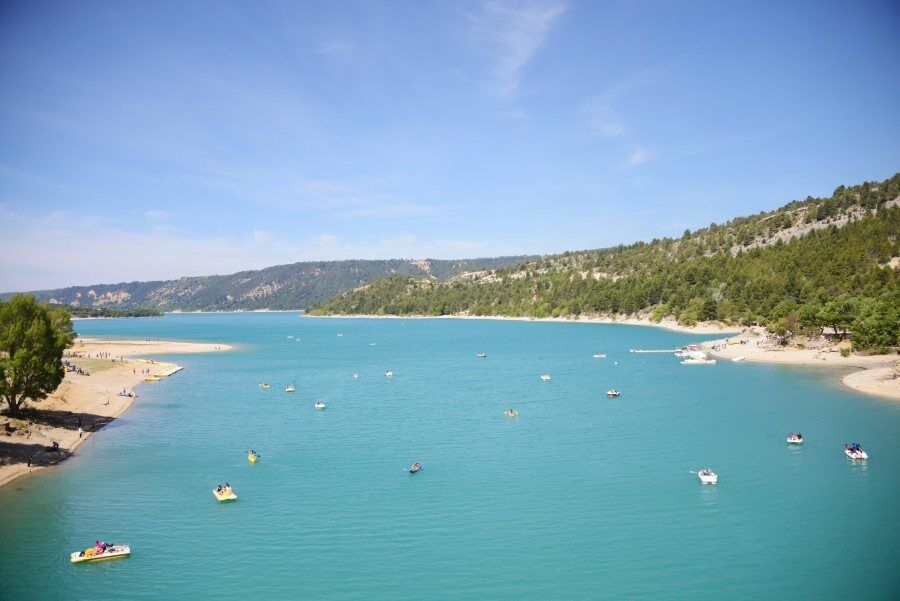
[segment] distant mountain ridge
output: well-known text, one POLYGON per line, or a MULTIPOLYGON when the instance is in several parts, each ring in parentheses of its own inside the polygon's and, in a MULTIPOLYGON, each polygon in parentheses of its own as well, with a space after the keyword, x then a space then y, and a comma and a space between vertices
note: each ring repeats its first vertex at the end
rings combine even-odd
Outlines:
MULTIPOLYGON (((223 275, 188 277, 170 280, 75 286, 49 290, 32 291, 38 300, 79 307, 98 307, 120 309, 154 309, 163 311, 228 310, 280 310, 305 309, 314 304, 382 277, 395 275, 416 276, 429 276, 442 280, 466 270, 489 269, 512 265, 538 258, 532 255, 456 260, 358 260, 301 262, 223 275)), ((3 293, 0 299, 9 298, 13 293, 3 293)))

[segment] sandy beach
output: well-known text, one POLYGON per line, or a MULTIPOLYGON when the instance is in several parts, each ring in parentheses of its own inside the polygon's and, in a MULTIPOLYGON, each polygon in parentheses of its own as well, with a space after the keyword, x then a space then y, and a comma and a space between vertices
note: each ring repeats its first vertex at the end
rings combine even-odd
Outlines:
POLYGON ((892 366, 898 361, 898 355, 863 355, 852 353, 846 357, 842 356, 837 347, 831 345, 820 348, 799 348, 791 346, 775 346, 768 344, 764 337, 757 332, 745 332, 741 337, 747 344, 727 344, 724 339, 709 341, 703 345, 711 354, 721 359, 731 359, 742 357, 749 362, 761 362, 808 366, 819 366, 856 369, 861 370, 844 375, 841 380, 842 384, 857 391, 895 400, 900 400, 900 378, 893 378, 892 366))
POLYGON ((28 409, 20 420, 3 416, 0 420, 0 476, 0 487, 25 474, 59 462, 70 456, 79 445, 104 426, 127 410, 136 397, 118 396, 123 391, 131 391, 146 378, 166 374, 182 377, 176 364, 154 360, 147 355, 214 352, 231 349, 229 345, 185 342, 124 340, 116 341, 78 338, 63 359, 91 375, 82 375, 75 371, 68 371, 61 386, 46 399, 37 403, 29 403, 28 409), (59 452, 50 451, 54 442, 59 443, 59 452))

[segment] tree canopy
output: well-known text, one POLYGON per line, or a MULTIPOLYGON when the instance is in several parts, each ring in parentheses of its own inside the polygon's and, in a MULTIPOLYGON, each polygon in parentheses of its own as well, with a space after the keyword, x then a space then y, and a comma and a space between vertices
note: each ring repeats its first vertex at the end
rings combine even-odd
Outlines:
POLYGON ((16 295, 10 301, 0 303, 0 397, 6 402, 10 415, 17 415, 24 402, 42 400, 55 390, 62 381, 65 373, 62 363, 62 353, 72 342, 74 335, 69 314, 65 310, 40 304, 30 295, 16 295))

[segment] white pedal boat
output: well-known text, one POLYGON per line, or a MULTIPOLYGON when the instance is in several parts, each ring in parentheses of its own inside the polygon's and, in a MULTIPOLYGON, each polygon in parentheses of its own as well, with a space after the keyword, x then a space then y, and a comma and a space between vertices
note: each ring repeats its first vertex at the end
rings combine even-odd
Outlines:
POLYGON ((385 376, 386 374, 386 377, 390 378, 394 376, 394 372, 389 370, 390 371, 386 371, 385 376))
POLYGON ((868 459, 868 455, 865 451, 861 449, 857 451, 852 451, 848 449, 843 450, 847 456, 852 459, 857 460, 864 460, 868 459))
POLYGON ((718 478, 717 474, 710 469, 706 468, 699 471, 698 476, 701 482, 705 484, 716 484, 718 478))
POLYGON ((792 444, 803 444, 803 437, 796 434, 789 434, 787 438, 786 437, 786 442, 792 444))
POLYGON ((606 395, 607 397, 612 398, 620 396, 620 392, 616 389, 612 389, 608 391, 607 390, 606 395))
POLYGON ((315 410, 324 410, 326 407, 325 403, 321 401, 317 401, 314 405, 315 410))
POLYGON ((103 553, 97 553, 95 546, 84 551, 78 551, 71 553, 70 558, 71 563, 96 562, 129 557, 131 552, 129 545, 112 545, 106 549, 103 553))
POLYGON ((551 376, 548 374, 542 374, 539 378, 543 381, 549 381, 551 380, 551 376))
POLYGON ((607 354, 597 353, 593 355, 593 358, 598 359, 602 358, 606 358, 608 356, 606 355, 607 354))

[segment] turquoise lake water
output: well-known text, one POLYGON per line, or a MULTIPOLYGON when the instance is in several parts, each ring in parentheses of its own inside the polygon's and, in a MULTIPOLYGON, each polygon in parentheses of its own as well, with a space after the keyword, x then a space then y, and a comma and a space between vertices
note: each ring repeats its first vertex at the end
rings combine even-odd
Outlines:
POLYGON ((224 342, 239 345, 233 352, 169 356, 186 370, 159 383, 142 385, 132 409, 86 443, 70 461, 0 489, 0 596, 4 599, 300 599, 582 599, 609 598, 696 599, 897 599, 900 588, 900 405, 842 389, 833 371, 723 362, 713 366, 682 366, 672 355, 628 354, 628 348, 671 348, 703 338, 646 327, 472 320, 314 319, 290 313, 169 315, 160 319, 78 321, 75 328, 83 335, 224 342), (73 567, 67 555, 98 539, 132 544, 131 559, 73 567), (217 505, 210 490, 224 480, 232 484, 240 500, 217 505), (860 441, 872 459, 857 464, 844 457, 842 443, 860 441), (709 465, 720 474, 718 486, 703 486, 692 472, 709 465), (806 439, 801 448, 785 444, 785 435, 800 429, 806 439), (252 447, 263 455, 258 465, 249 464, 244 451, 252 447), (412 477, 405 470, 416 459, 424 466, 412 477), (603 393, 614 386, 623 394, 609 401, 603 393), (328 404, 325 412, 312 409, 319 398, 328 404), (515 419, 503 415, 508 406, 520 411, 515 419), (282 392, 292 382, 298 392, 282 392))

